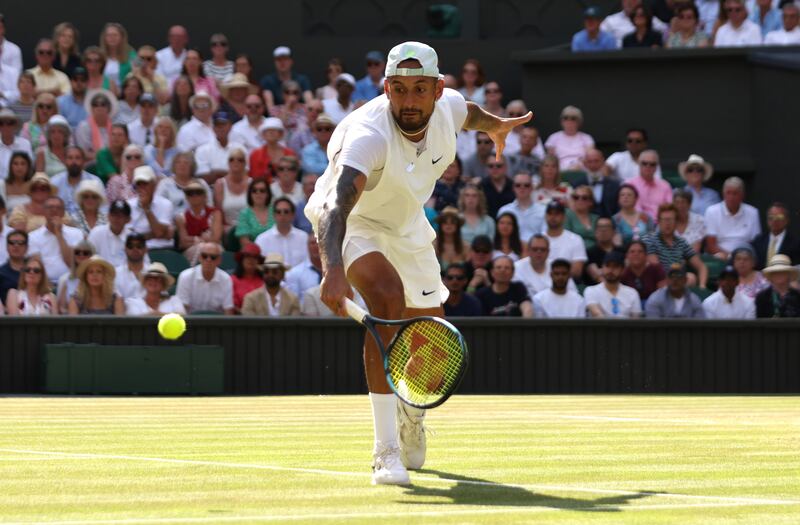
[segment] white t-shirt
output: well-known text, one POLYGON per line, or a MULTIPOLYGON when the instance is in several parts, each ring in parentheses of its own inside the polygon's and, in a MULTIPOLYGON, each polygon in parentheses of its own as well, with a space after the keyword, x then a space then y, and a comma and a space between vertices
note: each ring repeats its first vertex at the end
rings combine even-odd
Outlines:
MULTIPOLYGON (((137 275, 132 272, 128 266, 127 261, 115 268, 116 273, 115 280, 115 291, 125 300, 135 297, 141 297, 146 293, 137 275)), ((149 264, 149 259, 144 262, 144 268, 149 264)))
POLYGON ((640 296, 634 288, 620 284, 615 296, 607 289, 604 283, 588 287, 584 291, 584 297, 587 307, 594 304, 599 306, 607 318, 608 317, 627 318, 632 317, 640 317, 642 312, 640 296))
MULTIPOLYGON (((131 220, 128 224, 130 227, 131 231, 147 235, 151 233, 150 223, 145 212, 139 204, 139 198, 135 197, 127 200, 132 211, 131 216, 131 220)), ((174 210, 171 202, 165 198, 154 195, 151 204, 151 210, 157 221, 162 224, 170 226, 174 226, 174 210)), ((146 241, 147 249, 171 248, 175 245, 173 239, 161 239, 151 238, 146 241)))
POLYGON ((743 202, 735 215, 730 214, 724 201, 708 207, 704 217, 707 236, 715 236, 719 247, 726 252, 731 252, 739 247, 747 245, 757 236, 761 233, 761 227, 757 209, 743 202))
POLYGON ((784 29, 776 30, 769 32, 764 39, 764 45, 800 45, 800 26, 796 26, 793 30, 788 32, 784 29))
MULTIPOLYGON (((548 261, 545 270, 541 273, 537 273, 533 268, 530 262, 530 258, 526 257, 514 263, 514 272, 513 281, 521 282, 525 285, 528 291, 529 297, 533 297, 541 291, 552 287, 552 281, 550 275, 550 265, 548 261)), ((568 284, 568 290, 573 291, 577 291, 577 287, 571 278, 568 284)))
POLYGON ((263 255, 274 253, 281 254, 285 263, 291 268, 304 262, 308 256, 308 251, 307 247, 308 239, 308 233, 293 226, 287 235, 283 235, 278 231, 277 226, 273 226, 255 238, 254 243, 258 245, 263 255))
POLYGON ((349 115, 336 128, 328 146, 329 166, 318 180, 314 192, 305 208, 305 212, 315 229, 325 205, 335 207, 336 188, 342 165, 352 167, 367 176, 367 183, 359 200, 348 217, 347 234, 373 235, 377 230, 394 236, 411 237, 421 245, 432 242, 436 235, 426 218, 422 207, 432 194, 435 183, 456 156, 456 136, 467 117, 466 101, 457 91, 446 88, 442 96, 436 103, 424 140, 417 145, 403 137, 391 113, 390 104, 385 94, 377 97, 349 115))
POLYGON ((86 239, 95 246, 97 254, 110 263, 115 267, 125 264, 127 259, 125 251, 125 244, 127 236, 132 232, 128 223, 122 229, 119 235, 114 234, 111 230, 109 224, 96 225, 89 233, 86 239))
POLYGON ((738 29, 733 28, 730 22, 726 23, 719 28, 714 39, 714 47, 734 47, 757 46, 762 44, 762 34, 759 25, 749 20, 745 20, 738 29))
POLYGON ((722 291, 718 290, 703 301, 702 305, 707 319, 755 319, 756 316, 754 300, 743 293, 735 293, 732 301, 728 301, 722 291))
MULTIPOLYGON (((126 315, 133 316, 153 314, 143 297, 132 297, 125 300, 126 310, 126 315)), ((177 296, 172 296, 161 301, 158 310, 157 314, 165 314, 169 313, 186 314, 185 308, 177 296)))
POLYGON ((184 305, 188 305, 189 311, 216 311, 221 313, 226 309, 233 309, 233 286, 231 277, 217 267, 212 278, 209 282, 203 277, 201 264, 196 266, 185 270, 178 276, 176 295, 184 305))
POLYGON ((331 99, 324 99, 322 102, 324 108, 324 112, 329 115, 335 124, 339 124, 343 119, 355 109, 353 101, 352 100, 347 108, 343 108, 335 97, 331 99))
POLYGON ((156 121, 154 120, 149 127, 146 126, 142 123, 141 118, 138 118, 128 124, 127 125, 129 138, 131 143, 138 145, 142 147, 149 144, 155 144, 156 135, 155 134, 156 121), (150 133, 148 138, 148 129, 150 133))
MULTIPOLYGON (((616 174, 618 178, 624 182, 634 178, 640 175, 640 167, 629 151, 625 151, 615 152, 607 158, 606 164, 612 168, 616 174)), ((656 169, 655 178, 662 178, 660 164, 656 169)))
POLYGON ((195 152, 195 158, 197 166, 196 173, 198 176, 207 174, 213 171, 228 171, 228 159, 231 151, 238 148, 245 153, 246 164, 248 158, 245 147, 240 143, 228 141, 227 146, 223 147, 216 139, 198 147, 195 152))
POLYGON ((547 232, 543 233, 550 243, 548 262, 549 263, 556 259, 565 259, 571 262, 582 261, 587 261, 588 257, 583 239, 578 235, 568 230, 564 230, 558 237, 551 237, 547 232))
POLYGON ((550 289, 545 289, 536 294, 533 299, 534 312, 535 317, 542 318, 581 318, 586 317, 586 306, 584 298, 580 296, 577 292, 568 290, 565 294, 557 294, 550 289))
POLYGON ((549 136, 545 143, 545 148, 554 150, 555 154, 559 159, 560 168, 562 171, 582 166, 583 158, 588 149, 593 148, 595 143, 591 136, 583 132, 578 132, 574 135, 570 136, 563 131, 559 131, 549 136))
POLYGON ((216 142, 216 136, 211 125, 202 122, 193 116, 187 123, 182 126, 178 132, 176 139, 176 144, 179 150, 183 152, 191 152, 195 150, 200 146, 207 143, 216 142))
POLYGON ((247 117, 233 124, 229 137, 229 141, 244 144, 247 149, 248 156, 254 150, 263 146, 265 142, 261 134, 258 130, 260 126, 267 119, 262 116, 255 126, 251 125, 247 117))
MULTIPOLYGON (((71 270, 63 260, 57 237, 47 229, 45 224, 30 233, 28 244, 28 254, 33 254, 37 253, 41 254, 43 264, 45 268, 48 279, 55 284, 61 276, 71 270)), ((84 239, 83 230, 66 225, 62 225, 62 235, 68 246, 73 247, 84 239)))
POLYGON ((187 52, 184 48, 178 56, 175 56, 174 52, 171 47, 168 46, 157 51, 156 55, 158 62, 156 69, 156 72, 164 76, 171 85, 174 81, 180 75, 187 52))
POLYGON ((281 189, 280 185, 276 180, 270 184, 270 187, 273 203, 275 199, 281 197, 287 197, 297 206, 305 199, 305 195, 303 191, 302 184, 299 182, 295 182, 293 189, 290 193, 286 193, 281 189))

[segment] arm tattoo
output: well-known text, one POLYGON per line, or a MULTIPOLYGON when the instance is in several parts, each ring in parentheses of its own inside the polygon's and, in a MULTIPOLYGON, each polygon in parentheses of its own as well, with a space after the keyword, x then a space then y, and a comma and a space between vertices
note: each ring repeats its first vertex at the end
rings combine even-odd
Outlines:
POLYGON ((329 208, 327 204, 319 222, 320 253, 324 270, 333 266, 342 264, 342 246, 345 234, 347 218, 358 200, 359 192, 355 183, 356 179, 362 173, 348 166, 344 166, 336 187, 336 202, 334 208, 329 208))

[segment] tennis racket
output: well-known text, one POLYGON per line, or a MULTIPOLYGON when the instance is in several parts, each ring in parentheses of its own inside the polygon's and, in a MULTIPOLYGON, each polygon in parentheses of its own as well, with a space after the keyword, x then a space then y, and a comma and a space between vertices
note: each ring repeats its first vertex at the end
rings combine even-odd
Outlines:
POLYGON ((384 369, 389 386, 402 401, 414 407, 425 409, 437 407, 446 401, 458 387, 464 375, 468 362, 468 351, 462 335, 452 324, 438 317, 419 317, 403 320, 386 320, 374 317, 352 301, 345 298, 345 309, 351 317, 368 329, 382 353, 384 369), (386 348, 377 330, 376 325, 399 326, 398 330, 386 348))

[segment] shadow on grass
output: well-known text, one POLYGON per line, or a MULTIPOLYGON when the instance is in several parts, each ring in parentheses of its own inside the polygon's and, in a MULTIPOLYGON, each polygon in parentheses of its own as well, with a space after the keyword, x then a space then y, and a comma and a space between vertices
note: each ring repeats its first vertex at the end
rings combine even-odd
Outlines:
MULTIPOLYGON (((507 485, 477 478, 473 478, 430 469, 423 469, 416 472, 427 477, 434 476, 444 480, 455 480, 452 483, 426 480, 419 480, 418 484, 413 484, 405 488, 405 494, 412 496, 446 498, 450 500, 438 502, 425 501, 424 505, 439 504, 487 505, 529 507, 539 507, 590 512, 620 512, 622 507, 632 501, 653 495, 646 492, 608 496, 595 499, 582 499, 541 494, 529 490, 519 486, 507 485), (429 486, 431 483, 442 484, 441 488, 429 486)), ((417 504, 413 500, 404 503, 417 504)))

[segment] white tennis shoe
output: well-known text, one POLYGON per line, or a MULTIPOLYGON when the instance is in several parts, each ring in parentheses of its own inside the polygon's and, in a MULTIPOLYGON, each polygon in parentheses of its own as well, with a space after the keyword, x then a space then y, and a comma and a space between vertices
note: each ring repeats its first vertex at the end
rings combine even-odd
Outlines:
POLYGON ((386 445, 382 443, 378 443, 373 458, 373 468, 372 485, 406 485, 410 483, 410 480, 408 472, 400 460, 400 449, 395 445, 386 445))
POLYGON ((425 428, 423 424, 426 412, 411 408, 412 411, 419 411, 420 415, 412 415, 408 413, 408 408, 406 404, 398 399, 397 406, 397 421, 400 452, 400 458, 404 466, 408 469, 416 470, 422 468, 426 457, 426 441, 425 428))

